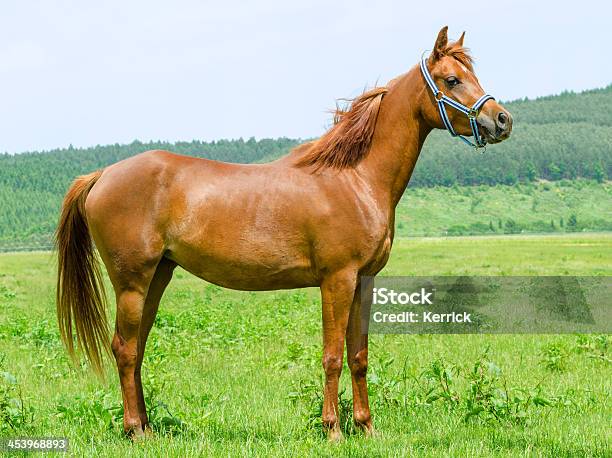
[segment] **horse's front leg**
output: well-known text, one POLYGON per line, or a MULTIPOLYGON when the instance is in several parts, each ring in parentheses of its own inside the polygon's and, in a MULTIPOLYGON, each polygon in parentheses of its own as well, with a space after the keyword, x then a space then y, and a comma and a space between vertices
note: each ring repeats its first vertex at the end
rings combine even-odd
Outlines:
POLYGON ((357 273, 353 270, 347 270, 332 274, 324 279, 321 285, 323 333, 323 366, 325 374, 324 399, 322 417, 323 425, 328 433, 328 440, 333 441, 341 440, 342 436, 339 425, 338 390, 339 378, 342 370, 345 334, 347 328, 350 310, 357 281, 357 273))
POLYGON ((364 324, 362 320, 362 305, 366 310, 365 318, 369 316, 369 303, 362 304, 360 288, 358 287, 355 292, 350 314, 346 337, 347 341, 347 360, 351 373, 352 379, 353 401, 353 417, 356 425, 362 428, 366 435, 373 435, 373 429, 368 398, 367 382, 366 378, 368 365, 368 337, 367 330, 363 328, 364 324))

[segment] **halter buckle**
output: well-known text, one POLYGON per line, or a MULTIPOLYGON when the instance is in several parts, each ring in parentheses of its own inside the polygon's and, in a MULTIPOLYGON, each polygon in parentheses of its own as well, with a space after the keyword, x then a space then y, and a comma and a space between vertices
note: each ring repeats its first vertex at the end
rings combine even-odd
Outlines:
POLYGON ((476 119, 478 115, 479 111, 477 109, 471 108, 470 108, 467 115, 469 119, 476 119))
POLYGON ((437 90, 439 91, 434 94, 435 101, 436 100, 438 102, 442 101, 443 97, 444 99, 444 94, 441 90, 437 90))

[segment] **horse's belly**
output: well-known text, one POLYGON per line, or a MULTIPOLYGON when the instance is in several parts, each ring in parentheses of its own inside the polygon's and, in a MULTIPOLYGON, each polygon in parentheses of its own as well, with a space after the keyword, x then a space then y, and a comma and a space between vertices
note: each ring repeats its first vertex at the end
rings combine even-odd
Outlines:
POLYGON ((221 268, 213 269, 204 268, 196 271, 186 268, 190 272, 207 281, 226 288, 248 291, 258 291, 299 288, 319 285, 315 277, 309 270, 297 268, 271 272, 243 266, 236 270, 229 270, 221 268))
POLYGON ((171 251, 168 256, 187 271, 209 282, 228 288, 240 290, 269 290, 298 288, 318 285, 317 278, 308 259, 294 252, 292 255, 276 253, 259 253, 259 249, 249 251, 232 249, 224 250, 222 245, 209 250, 203 250, 199 247, 182 247, 171 251))

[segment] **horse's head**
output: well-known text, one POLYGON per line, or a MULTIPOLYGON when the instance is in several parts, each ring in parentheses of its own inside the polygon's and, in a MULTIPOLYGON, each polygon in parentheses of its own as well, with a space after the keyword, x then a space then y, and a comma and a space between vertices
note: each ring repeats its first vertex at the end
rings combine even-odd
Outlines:
POLYGON ((512 129, 512 115, 492 98, 487 98, 473 70, 472 60, 463 44, 465 32, 455 43, 448 43, 447 27, 443 27, 439 33, 433 50, 428 58, 423 61, 421 69, 427 85, 422 102, 422 114, 429 125, 435 128, 446 128, 453 134, 468 136, 473 135, 473 129, 477 129, 480 137, 475 139, 475 143, 480 146, 486 143, 497 143, 509 137, 512 129))

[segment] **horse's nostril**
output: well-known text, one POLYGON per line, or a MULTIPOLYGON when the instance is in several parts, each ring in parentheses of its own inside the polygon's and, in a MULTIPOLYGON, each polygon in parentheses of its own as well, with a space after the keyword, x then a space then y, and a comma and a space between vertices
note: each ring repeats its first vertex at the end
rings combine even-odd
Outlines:
POLYGON ((503 112, 500 112, 498 115, 498 124, 502 127, 505 125, 508 120, 508 116, 503 112))

